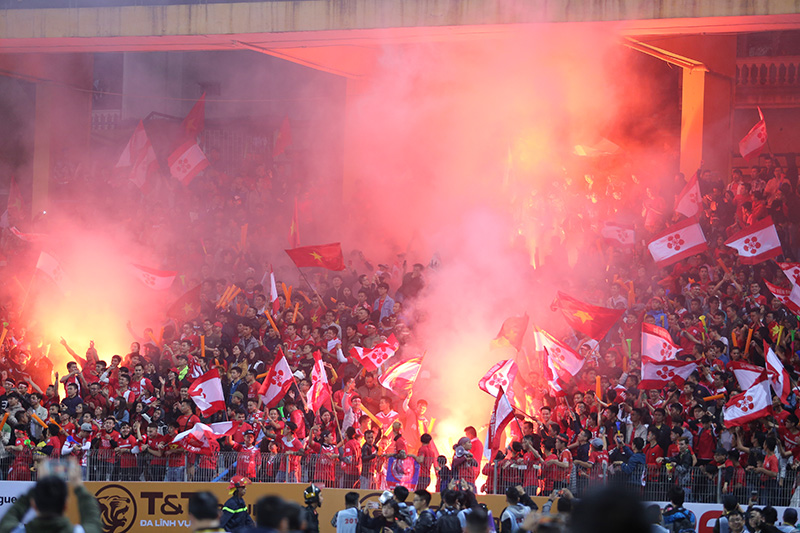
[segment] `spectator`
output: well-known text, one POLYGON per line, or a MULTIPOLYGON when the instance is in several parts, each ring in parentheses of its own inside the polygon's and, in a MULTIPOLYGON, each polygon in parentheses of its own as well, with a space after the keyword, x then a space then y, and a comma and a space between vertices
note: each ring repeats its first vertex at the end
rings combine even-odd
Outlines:
POLYGON ((74 531, 74 527, 64 515, 69 488, 73 491, 76 497, 80 520, 80 525, 86 533, 102 533, 103 529, 98 503, 90 493, 83 486, 80 470, 76 462, 71 461, 68 471, 68 483, 58 476, 45 474, 31 490, 19 496, 0 521, 0 533, 8 533, 16 530, 21 524, 24 517, 34 505, 35 515, 23 528, 32 533, 43 532, 65 533, 74 531))

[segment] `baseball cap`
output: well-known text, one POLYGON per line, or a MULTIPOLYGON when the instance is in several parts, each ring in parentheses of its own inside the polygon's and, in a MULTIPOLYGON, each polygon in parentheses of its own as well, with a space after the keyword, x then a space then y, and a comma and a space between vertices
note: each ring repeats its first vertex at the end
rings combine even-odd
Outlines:
POLYGON ((83 423, 80 427, 80 428, 82 431, 91 432, 93 431, 93 426, 89 423, 83 423))

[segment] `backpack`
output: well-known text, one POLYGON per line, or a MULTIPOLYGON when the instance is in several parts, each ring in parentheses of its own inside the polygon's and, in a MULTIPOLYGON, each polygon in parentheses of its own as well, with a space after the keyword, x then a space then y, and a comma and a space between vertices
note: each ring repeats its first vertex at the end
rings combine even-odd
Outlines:
POLYGON ((443 511, 436 521, 435 532, 438 533, 462 533, 462 528, 456 512, 450 511, 443 511))
POLYGON ((696 518, 693 512, 682 507, 678 507, 669 512, 666 516, 675 518, 670 521, 670 527, 673 533, 695 533, 696 518))

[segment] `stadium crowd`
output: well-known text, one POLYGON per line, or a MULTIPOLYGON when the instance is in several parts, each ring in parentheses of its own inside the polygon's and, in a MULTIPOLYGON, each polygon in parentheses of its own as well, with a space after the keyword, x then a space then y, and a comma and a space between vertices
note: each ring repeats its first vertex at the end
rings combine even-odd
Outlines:
MULTIPOLYGON (((424 318, 424 300, 436 263, 408 265, 402 256, 377 266, 355 251, 343 272, 315 270, 308 284, 290 294, 279 289, 277 309, 272 309, 268 273, 258 251, 229 247, 239 228, 222 220, 250 221, 251 236, 266 230, 261 216, 269 203, 263 167, 233 181, 210 168, 185 198, 187 213, 201 212, 199 197, 206 193, 216 199, 178 246, 165 241, 151 228, 141 228, 140 238, 166 251, 164 263, 203 265, 185 272, 199 283, 198 312, 140 336, 133 331, 129 353, 114 355, 114 347, 76 347, 63 338, 61 348, 74 359, 63 368, 54 368, 41 346, 36 327, 19 321, 18 302, 9 296, 2 311, 7 325, 2 357, 0 473, 7 479, 26 480, 35 475, 37 456, 77 456, 88 479, 161 480, 223 480, 235 474, 259 481, 299 481, 346 488, 387 488, 411 470, 411 489, 441 491, 454 484, 501 494, 521 485, 527 497, 566 489, 579 496, 591 485, 620 479, 649 499, 663 500, 676 485, 684 489, 688 501, 717 501, 727 493, 744 502, 754 491, 762 503, 785 506, 794 500, 800 453, 797 395, 774 395, 769 414, 735 427, 725 421, 722 407, 742 389, 730 365, 740 361, 764 368, 766 344, 777 354, 793 382, 800 368, 796 354, 797 315, 765 283, 791 290, 792 283, 772 260, 748 266, 724 242, 729 236, 768 216, 774 221, 783 245, 782 261, 798 259, 800 211, 796 168, 790 175, 770 157, 744 175, 736 169, 728 184, 710 170, 697 171, 704 204, 699 218, 709 248, 661 269, 655 266, 645 245, 650 238, 681 218, 670 207, 688 182, 683 175, 656 190, 621 191, 625 184, 605 183, 608 200, 605 212, 594 206, 580 225, 563 222, 569 237, 601 244, 600 232, 590 224, 611 219, 618 205, 636 196, 644 210, 635 217, 636 239, 632 246, 600 244, 607 266, 582 286, 569 286, 583 302, 624 311, 623 318, 598 340, 573 331, 561 337, 583 360, 581 371, 571 379, 558 382, 564 394, 552 395, 541 354, 530 357, 529 367, 542 370, 521 383, 526 402, 500 447, 487 462, 478 432, 485 419, 477 419, 457 442, 437 442, 436 405, 385 387, 379 382, 384 367, 367 372, 350 348, 373 349, 394 335, 400 345, 390 362, 412 358, 417 323, 424 318), (699 365, 689 377, 650 388, 640 388, 642 323, 663 327, 680 350, 676 357, 699 365), (225 409, 203 418, 189 392, 194 381, 215 367, 221 376, 225 409), (263 381, 280 356, 285 356, 295 379, 274 405, 263 405, 263 381), (231 433, 203 442, 201 451, 172 440, 197 424, 236 421, 231 433), (333 395, 319 410, 307 405, 316 352, 321 356, 333 395), (392 464, 404 465, 402 472, 392 472, 392 464)), ((162 222, 184 216, 178 205, 158 208, 151 220, 162 222)), ((581 197, 592 207, 599 191, 559 191, 581 197)), ((26 245, 5 234, 5 252, 26 245)))

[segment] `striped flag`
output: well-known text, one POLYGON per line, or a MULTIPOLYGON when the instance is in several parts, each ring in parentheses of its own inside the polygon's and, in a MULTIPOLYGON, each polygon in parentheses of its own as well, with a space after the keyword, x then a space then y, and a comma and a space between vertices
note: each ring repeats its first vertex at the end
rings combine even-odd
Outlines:
POLYGON ((380 376, 378 380, 380 384, 403 399, 409 395, 414 384, 420 373, 423 358, 421 356, 409 359, 390 365, 380 376))
POLYGON ((326 372, 321 357, 321 352, 318 350, 313 353, 314 363, 311 373, 311 386, 307 393, 307 402, 309 406, 313 411, 317 411, 327 403, 330 407, 331 391, 326 372))
POLYGON ((159 270, 144 266, 135 264, 131 264, 131 269, 135 276, 147 286, 155 290, 165 290, 170 288, 174 280, 177 275, 177 271, 167 271, 159 270))

